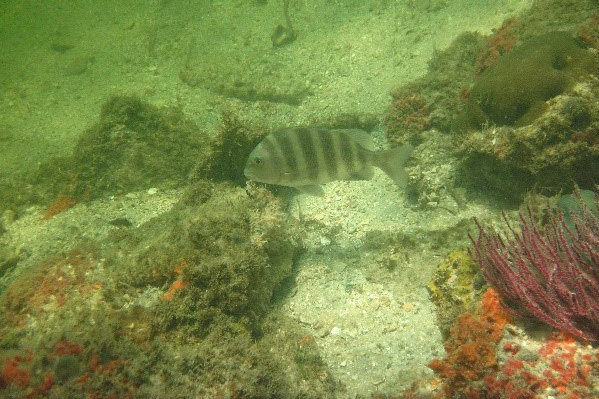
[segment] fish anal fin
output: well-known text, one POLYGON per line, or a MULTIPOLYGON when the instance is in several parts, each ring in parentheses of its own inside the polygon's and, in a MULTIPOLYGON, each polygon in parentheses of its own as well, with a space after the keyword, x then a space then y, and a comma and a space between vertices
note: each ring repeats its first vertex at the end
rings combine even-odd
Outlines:
POLYGON ((321 185, 303 185, 301 186, 296 186, 294 187, 303 193, 305 193, 310 195, 319 196, 324 196, 324 192, 321 185))

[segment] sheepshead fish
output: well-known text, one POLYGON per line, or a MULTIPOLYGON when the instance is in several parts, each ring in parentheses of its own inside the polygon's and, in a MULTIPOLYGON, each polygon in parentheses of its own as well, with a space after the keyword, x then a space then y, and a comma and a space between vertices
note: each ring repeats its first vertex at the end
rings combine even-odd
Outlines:
POLYGON ((400 187, 405 187, 407 180, 407 175, 402 167, 414 148, 408 145, 384 151, 375 151, 372 137, 364 131, 355 129, 332 129, 297 127, 277 131, 265 137, 250 154, 243 173, 249 180, 270 184, 293 187, 305 192, 316 195, 323 195, 321 184, 337 180, 357 180, 370 179, 373 175, 373 166, 380 168, 400 187))

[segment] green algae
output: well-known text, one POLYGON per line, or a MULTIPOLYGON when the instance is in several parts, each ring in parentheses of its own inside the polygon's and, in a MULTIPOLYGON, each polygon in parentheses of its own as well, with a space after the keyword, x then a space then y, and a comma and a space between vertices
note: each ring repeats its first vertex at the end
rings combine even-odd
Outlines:
POLYGON ((7 209, 17 211, 33 203, 49 205, 62 195, 77 202, 154 187, 178 187, 184 185, 197 157, 205 146, 200 134, 200 129, 175 107, 156 107, 134 96, 113 96, 102 105, 98 121, 81 134, 70 156, 52 158, 42 163, 37 170, 10 179, 0 180, 0 211, 7 209))
MULTIPOLYGON (((27 304, 31 295, 19 295, 18 303, 2 301, 1 347, 22 348, 25 342, 33 346, 34 359, 22 367, 36 376, 24 390, 41 384, 43 376, 51 372, 61 384, 52 388, 52 396, 79 397, 99 392, 123 396, 133 393, 142 397, 162 396, 189 397, 332 398, 335 385, 314 341, 297 322, 278 312, 277 302, 292 285, 294 261, 301 247, 297 227, 284 210, 287 205, 264 189, 243 190, 226 183, 199 181, 192 184, 173 209, 139 227, 132 227, 116 239, 111 238, 100 244, 98 251, 83 256, 81 261, 56 259, 44 267, 49 293, 42 307, 27 304), (29 334, 12 334, 17 328, 6 316, 10 313, 17 315, 26 308, 37 325, 29 334), (70 342, 77 352, 59 358, 55 352, 56 342, 70 342), (61 284, 52 285, 54 273, 62 273, 63 268, 78 277, 67 277, 61 284), (167 296, 170 286, 180 278, 185 284, 171 296, 167 296), (60 307, 53 304, 53 296, 65 297, 60 307), (96 267, 105 271, 98 275, 96 267)), ((34 292, 39 288, 34 279, 23 279, 20 292, 34 292)), ((9 391, 20 397, 20 387, 12 385, 9 391)))
POLYGON ((445 338, 449 337, 449 332, 457 317, 467 311, 473 312, 478 305, 482 294, 486 285, 482 277, 478 266, 466 251, 462 250, 452 251, 437 267, 433 276, 427 286, 431 300, 437 308, 437 322, 442 333, 445 338))
POLYGON ((201 143, 198 137, 199 129, 176 108, 158 108, 136 97, 116 96, 108 100, 102 107, 98 122, 81 135, 69 163, 74 166, 75 196, 85 196, 90 198, 128 192, 154 186, 175 186, 182 185, 195 162, 195 156, 201 149, 201 143))
POLYGON ((150 334, 159 341, 165 340, 168 349, 160 352, 163 361, 169 368, 171 390, 184 392, 188 375, 201 376, 192 391, 202 395, 241 395, 249 397, 291 397, 326 398, 331 396, 333 384, 316 346, 299 344, 305 334, 296 323, 276 312, 277 299, 283 295, 293 277, 294 260, 300 249, 298 228, 284 212, 284 203, 264 189, 255 189, 249 193, 228 183, 217 183, 201 180, 193 183, 173 210, 134 232, 121 245, 128 248, 135 247, 133 261, 115 272, 119 280, 133 287, 146 288, 150 285, 157 287, 163 294, 144 311, 143 320, 137 321, 148 325, 150 334), (176 279, 182 279, 184 286, 168 298, 164 295, 176 279), (180 275, 175 270, 179 265, 183 271, 180 275))
POLYGON ((155 325, 164 328, 175 326, 201 332, 206 330, 213 320, 223 317, 231 322, 236 330, 246 330, 258 333, 260 319, 266 312, 275 291, 291 273, 293 259, 299 248, 292 229, 283 213, 279 202, 268 196, 262 200, 248 197, 244 190, 229 188, 225 185, 214 188, 214 194, 205 202, 186 211, 190 216, 180 228, 161 235, 156 246, 152 246, 138 259, 140 270, 134 273, 146 273, 145 280, 135 284, 159 283, 168 284, 175 278, 173 270, 184 258, 183 279, 187 285, 181 292, 181 302, 176 300, 159 306, 155 325), (152 266, 148 270, 143 265, 152 266))
POLYGON ((81 371, 81 366, 77 357, 73 355, 66 355, 60 357, 57 361, 54 370, 54 375, 57 381, 61 383, 64 383, 80 375, 81 371))
POLYGON ((211 138, 201 152, 196 153, 196 161, 191 176, 192 181, 206 179, 219 182, 229 181, 241 186, 245 184, 246 179, 243 174, 245 163, 250 153, 262 138, 269 132, 266 127, 239 115, 233 109, 228 109, 221 114, 220 121, 211 138))

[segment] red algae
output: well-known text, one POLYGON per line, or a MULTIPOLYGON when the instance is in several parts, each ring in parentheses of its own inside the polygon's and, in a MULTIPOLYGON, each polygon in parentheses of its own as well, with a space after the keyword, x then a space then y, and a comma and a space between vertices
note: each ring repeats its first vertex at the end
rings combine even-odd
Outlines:
POLYGON ((40 396, 47 396, 52 387, 54 386, 55 382, 54 376, 50 373, 48 373, 38 387, 37 387, 29 394, 27 396, 28 399, 33 398, 40 396))
POLYGON ((86 290, 93 290, 98 289, 97 284, 86 284, 85 275, 93 263, 91 255, 81 250, 74 250, 64 255, 51 257, 33 268, 30 273, 15 280, 4 293, 0 302, 0 310, 5 318, 14 326, 20 326, 24 324, 24 320, 27 315, 38 314, 43 311, 44 307, 50 303, 58 307, 63 307, 70 295, 77 292, 81 294, 86 290))
POLYGON ((78 355, 82 353, 82 348, 77 344, 66 340, 62 340, 55 343, 54 348, 54 354, 59 356, 70 355, 78 355))
POLYGON ((593 353, 597 356, 599 350, 578 343, 570 336, 563 334, 555 334, 545 339, 541 342, 536 342, 522 334, 514 337, 503 345, 504 352, 498 352, 499 371, 491 376, 486 380, 486 389, 491 397, 535 397, 547 390, 552 391, 555 398, 586 398, 593 394, 590 387, 597 384, 597 377, 590 374, 593 367, 593 353), (506 344, 515 342, 511 340, 521 341, 517 344, 520 348, 526 346, 529 353, 534 351, 537 356, 520 358, 509 350, 512 346, 506 344))
POLYGON ((514 33, 514 29, 518 24, 518 18, 510 18, 505 21, 500 28, 493 30, 493 34, 487 39, 487 43, 485 48, 478 58, 476 64, 476 74, 479 75, 486 69, 493 65, 500 57, 510 51, 516 43, 516 37, 514 33))
POLYGON ((172 300, 173 296, 174 296, 175 292, 185 287, 188 284, 180 280, 175 280, 177 281, 174 281, 166 294, 162 295, 162 298, 166 300, 172 300))
POLYGON ((13 384, 21 388, 25 388, 29 383, 31 377, 29 371, 21 367, 21 363, 26 362, 30 362, 32 358, 28 357, 15 356, 5 362, 0 373, 0 388, 3 388, 13 384))
POLYGON ((47 210, 43 218, 47 220, 55 216, 57 214, 63 212, 68 209, 74 206, 77 202, 75 199, 64 194, 60 194, 57 199, 53 202, 47 210))
POLYGON ((443 398, 483 398, 534 399, 549 391, 555 399, 578 399, 588 398, 593 395, 592 387, 599 385, 599 376, 592 373, 599 363, 599 349, 577 342, 572 335, 561 333, 555 333, 540 341, 530 338, 518 327, 511 325, 506 309, 502 307, 496 292, 490 289, 483 296, 478 318, 468 312, 459 317, 451 331, 451 336, 445 344, 447 355, 444 359, 434 359, 428 364, 442 379, 443 398))
POLYGON ((496 348, 497 343, 501 337, 503 329, 507 322, 508 317, 499 300, 497 293, 492 289, 488 289, 484 294, 478 318, 469 313, 465 313, 459 317, 456 323, 452 328, 450 338, 444 343, 448 355, 443 359, 433 359, 428 366, 444 379, 443 389, 448 399, 457 395, 475 398, 483 394, 482 385, 483 380, 497 369, 496 348))
POLYGON ((184 269, 188 263, 186 259, 183 259, 174 269, 174 273, 177 275, 177 279, 173 282, 166 294, 162 295, 163 300, 171 300, 176 292, 177 291, 186 287, 187 283, 182 280, 183 276, 184 269))

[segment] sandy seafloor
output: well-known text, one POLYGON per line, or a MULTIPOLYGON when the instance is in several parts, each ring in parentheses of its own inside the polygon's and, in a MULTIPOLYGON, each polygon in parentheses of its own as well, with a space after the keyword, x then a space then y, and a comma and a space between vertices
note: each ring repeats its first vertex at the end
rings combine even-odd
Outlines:
MULTIPOLYGON (((270 36, 275 26, 283 21, 280 2, 234 1, 55 1, 5 1, 0 4, 0 174, 33 168, 49 157, 68 154, 79 134, 97 119, 100 105, 112 94, 135 94, 156 105, 177 105, 206 131, 216 124, 221 110, 232 103, 272 127, 307 124, 345 113, 383 114, 390 102, 389 90, 424 75, 432 52, 446 47, 463 31, 477 31, 487 34, 503 20, 529 7, 530 0, 475 1, 471 0, 390 1, 386 0, 359 1, 291 0, 291 16, 299 38, 292 44, 273 51, 270 36), (300 105, 252 103, 223 97, 204 88, 187 86, 177 76, 191 57, 210 57, 225 71, 235 62, 231 55, 277 69, 282 85, 300 80, 311 92, 300 105), (73 45, 73 49, 65 53, 50 50, 52 42, 73 45)), ((324 227, 311 231, 306 240, 307 251, 300 257, 296 290, 282 303, 282 308, 312 332, 322 355, 334 376, 344 387, 339 398, 351 398, 377 391, 392 394, 418 377, 432 374, 426 365, 431 358, 443 356, 443 346, 425 286, 435 266, 449 250, 466 244, 465 237, 448 239, 445 247, 438 238, 475 216, 497 212, 474 203, 454 214, 441 209, 425 211, 409 208, 401 193, 381 172, 371 181, 329 183, 322 198, 300 195, 290 211, 307 222, 318 221, 324 227), (368 231, 400 231, 420 244, 404 255, 392 279, 379 279, 364 242, 368 231)), ((8 227, 2 240, 35 256, 68 246, 72 234, 100 237, 109 233, 106 221, 125 214, 136 226, 168 209, 178 200, 179 190, 149 194, 145 191, 80 204, 41 225, 44 209, 36 207, 8 227)), ((379 143, 384 146, 384 132, 378 127, 379 143)), ((440 171, 431 169, 431 179, 440 171)))

